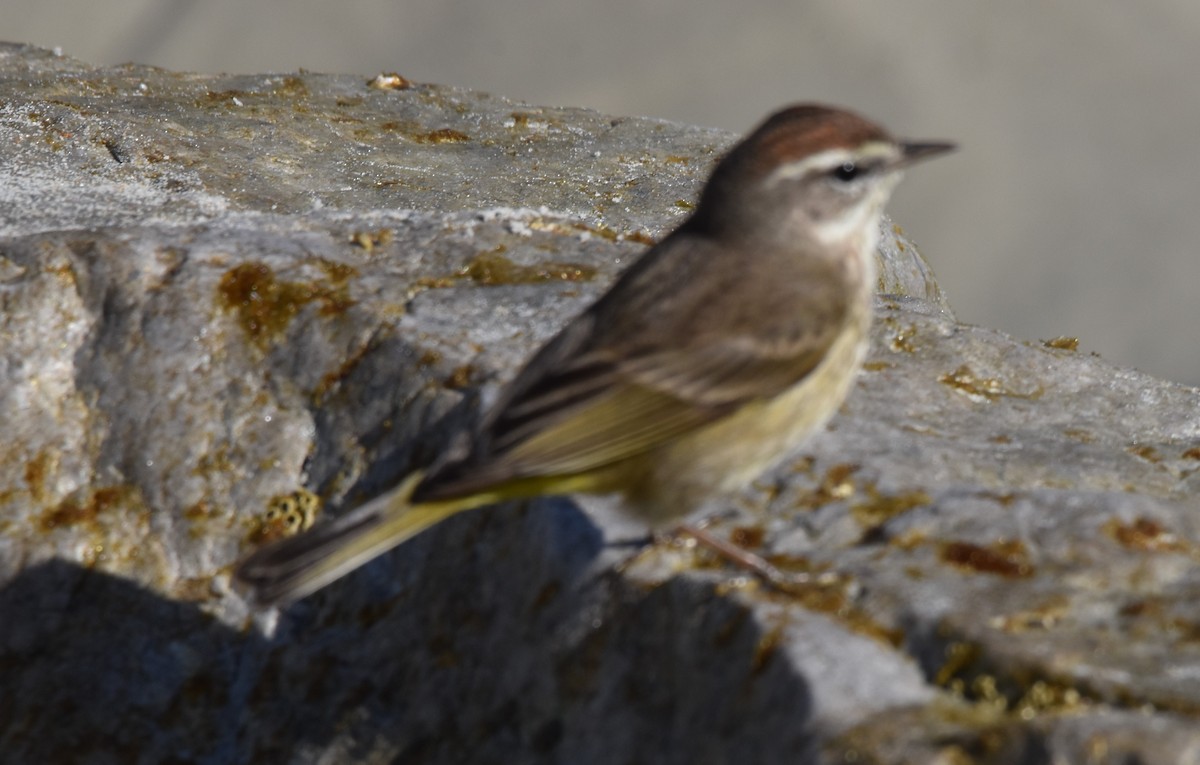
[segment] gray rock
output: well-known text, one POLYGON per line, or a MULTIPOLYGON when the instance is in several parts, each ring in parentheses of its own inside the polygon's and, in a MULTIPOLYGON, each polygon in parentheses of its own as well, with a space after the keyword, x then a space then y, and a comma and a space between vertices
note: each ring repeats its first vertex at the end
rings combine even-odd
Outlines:
POLYGON ((13 762, 844 762, 1196 761, 1200 529, 1193 497, 1200 481, 1200 394, 1070 350, 957 324, 917 249, 887 225, 874 349, 856 390, 828 430, 730 506, 716 505, 712 529, 764 556, 795 581, 772 588, 681 542, 645 545, 606 499, 556 498, 481 510, 450 520, 282 614, 256 614, 228 583, 232 564, 275 526, 264 520, 271 500, 308 488, 334 516, 435 456, 527 355, 685 213, 712 162, 734 137, 711 130, 520 104, 484 94, 428 85, 376 90, 362 78, 318 75, 200 76, 132 66, 101 70, 27 46, 0 47, 0 406, 5 426, 0 481, 0 743, 13 762))

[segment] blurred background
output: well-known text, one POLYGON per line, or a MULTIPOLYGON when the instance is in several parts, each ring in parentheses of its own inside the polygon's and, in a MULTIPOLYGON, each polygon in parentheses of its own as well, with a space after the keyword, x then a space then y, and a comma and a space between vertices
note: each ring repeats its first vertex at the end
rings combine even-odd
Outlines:
POLYGON ((414 80, 471 87, 539 104, 590 107, 616 115, 644 115, 744 132, 776 106, 800 100, 821 100, 853 107, 907 137, 957 140, 961 152, 912 172, 889 209, 930 260, 960 319, 1035 340, 1078 335, 1083 350, 1186 384, 1200 385, 1200 257, 1200 5, 1191 0, 990 3, 947 0, 608 0, 597 2, 538 0, 66 0, 4 0, 0 39, 39 44, 98 65, 132 61, 181 70, 246 73, 309 71, 369 75, 392 70, 414 80))

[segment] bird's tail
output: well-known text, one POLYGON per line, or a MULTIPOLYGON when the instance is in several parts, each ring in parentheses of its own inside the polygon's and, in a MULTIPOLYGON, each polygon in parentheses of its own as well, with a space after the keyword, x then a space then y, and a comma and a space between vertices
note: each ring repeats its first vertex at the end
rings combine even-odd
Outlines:
POLYGON ((488 498, 479 496, 413 505, 409 503, 410 495, 423 476, 419 470, 389 491, 331 523, 319 525, 306 532, 259 549, 239 564, 234 577, 251 588, 257 601, 263 604, 285 604, 302 598, 398 545, 447 517, 487 502, 488 498))

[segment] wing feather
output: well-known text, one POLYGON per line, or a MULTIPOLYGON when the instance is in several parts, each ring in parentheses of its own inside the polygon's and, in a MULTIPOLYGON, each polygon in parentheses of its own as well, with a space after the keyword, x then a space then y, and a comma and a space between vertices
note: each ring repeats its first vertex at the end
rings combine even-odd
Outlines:
POLYGON ((586 473, 646 452, 725 416, 750 401, 774 397, 802 380, 816 368, 849 319, 849 301, 823 263, 804 262, 794 274, 759 274, 759 283, 747 284, 748 275, 740 272, 708 279, 710 290, 683 290, 671 285, 690 269, 738 262, 725 252, 719 257, 696 240, 658 248, 661 252, 630 268, 609 293, 540 350, 505 391, 482 425, 470 456, 434 471, 417 492, 421 500, 465 494, 509 480, 586 473), (734 278, 739 280, 736 291, 727 288, 734 278), (692 262, 705 257, 717 258, 707 263, 692 262))
POLYGON ((575 390, 588 390, 591 394, 573 399, 562 409, 556 405, 564 400, 558 397, 540 399, 543 409, 525 401, 513 402, 519 414, 540 413, 493 442, 493 460, 513 477, 582 473, 641 454, 722 417, 750 400, 772 398, 803 379, 823 358, 827 340, 813 336, 799 343, 765 345, 742 337, 696 349, 673 350, 640 357, 619 365, 606 366, 587 384, 576 380, 575 390))

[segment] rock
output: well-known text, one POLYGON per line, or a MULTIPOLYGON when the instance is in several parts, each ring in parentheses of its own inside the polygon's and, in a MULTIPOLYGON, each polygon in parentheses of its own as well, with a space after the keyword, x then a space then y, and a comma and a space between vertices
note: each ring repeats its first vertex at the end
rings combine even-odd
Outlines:
POLYGON ((873 352, 856 390, 827 431, 730 506, 716 505, 712 530, 766 557, 795 581, 771 588, 684 544, 639 545, 608 499, 556 498, 480 510, 451 520, 280 615, 255 613, 228 582, 233 562, 278 528, 267 510, 313 491, 327 516, 338 514, 434 456, 532 350, 686 213, 712 162, 734 137, 717 131, 522 104, 466 90, 410 83, 397 89, 369 87, 366 77, 313 75, 203 76, 134 66, 100 69, 24 45, 0 47, 0 396, 5 436, 0 478, 0 745, 17 762, 534 762, 1077 761, 1100 755, 1163 764, 1200 751, 1197 581, 1200 393, 1073 351, 1071 342, 1027 342, 956 322, 920 254, 888 223, 873 352))

